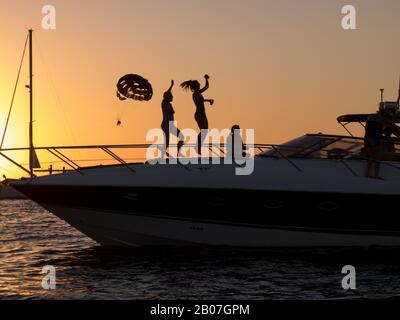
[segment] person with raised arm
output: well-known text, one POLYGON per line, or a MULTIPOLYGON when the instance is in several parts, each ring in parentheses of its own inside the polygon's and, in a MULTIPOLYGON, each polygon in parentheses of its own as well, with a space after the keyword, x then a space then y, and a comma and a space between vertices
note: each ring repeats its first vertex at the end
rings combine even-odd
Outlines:
POLYGON ((174 121, 174 117, 175 111, 172 105, 173 97, 172 90, 174 86, 174 80, 172 80, 171 85, 168 90, 164 93, 163 98, 161 105, 162 110, 163 118, 161 125, 161 129, 163 130, 165 137, 165 143, 163 155, 164 156, 169 146, 170 140, 170 135, 172 134, 177 136, 179 140, 178 145, 178 155, 180 149, 184 143, 184 139, 183 135, 179 129, 175 125, 174 121))
POLYGON ((197 142, 197 151, 200 156, 201 154, 201 150, 203 142, 206 137, 209 126, 205 108, 205 103, 209 103, 211 106, 215 103, 213 99, 205 99, 202 94, 209 89, 209 82, 210 76, 205 74, 205 81, 206 81, 205 85, 202 89, 199 81, 195 80, 189 80, 182 83, 181 86, 184 89, 192 91, 193 95, 192 95, 195 106, 196 106, 195 119, 199 127, 200 131, 197 142))

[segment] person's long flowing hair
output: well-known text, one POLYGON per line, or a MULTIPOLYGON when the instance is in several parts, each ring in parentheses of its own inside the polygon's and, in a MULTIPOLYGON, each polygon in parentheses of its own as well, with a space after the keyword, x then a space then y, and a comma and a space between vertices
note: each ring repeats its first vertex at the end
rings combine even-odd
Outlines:
POLYGON ((184 82, 179 86, 185 90, 189 90, 194 91, 198 88, 199 88, 200 83, 196 80, 189 80, 184 82))

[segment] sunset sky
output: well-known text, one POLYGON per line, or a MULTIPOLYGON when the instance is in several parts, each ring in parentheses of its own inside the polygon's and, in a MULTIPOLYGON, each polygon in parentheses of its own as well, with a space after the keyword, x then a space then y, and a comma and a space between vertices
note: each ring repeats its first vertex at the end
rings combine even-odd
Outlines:
MULTIPOLYGON (((386 88, 386 98, 396 100, 400 67, 400 44, 397 33, 400 29, 400 0, 352 0, 348 1, 326 0, 145 0, 57 0, 47 1, 25 0, 0 0, 0 129, 3 130, 10 102, 27 29, 31 27, 35 30, 34 66, 35 70, 35 146, 60 145, 144 143, 147 129, 160 127, 162 93, 168 88, 171 78, 180 83, 185 80, 196 79, 203 81, 205 72, 211 76, 210 90, 204 96, 215 99, 215 105, 207 109, 210 127, 226 128, 237 122, 243 128, 254 128, 256 143, 279 143, 305 133, 345 133, 335 120, 339 114, 376 111, 379 100, 379 88, 386 88), (116 81, 126 73, 137 73, 148 79, 154 87, 154 98, 149 102, 119 101, 116 96, 116 81), (341 26, 341 7, 347 4, 353 4, 357 10, 357 30, 343 30, 341 26), (57 12, 57 30, 49 31, 41 29, 42 7, 47 4, 55 5, 57 12), (117 118, 121 118, 123 126, 115 127, 117 118)), ((28 82, 28 66, 26 62, 15 103, 5 147, 23 147, 28 145, 28 92, 24 87, 28 82)), ((177 87, 174 91, 176 116, 180 128, 198 128, 193 118, 195 109, 190 94, 177 87)), ((0 171, 10 175, 16 171, 1 160, 0 171)))

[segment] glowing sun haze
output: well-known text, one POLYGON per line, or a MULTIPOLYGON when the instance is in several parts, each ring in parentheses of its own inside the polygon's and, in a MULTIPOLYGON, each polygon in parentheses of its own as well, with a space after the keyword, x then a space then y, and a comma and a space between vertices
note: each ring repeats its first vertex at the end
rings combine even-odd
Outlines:
MULTIPOLYGON (((207 108, 210 126, 222 129, 238 122, 243 128, 255 128, 256 142, 277 143, 308 132, 345 133, 336 122, 338 114, 376 111, 380 88, 386 88, 387 99, 397 98, 397 84, 400 68, 400 46, 397 35, 400 25, 400 0, 351 0, 357 11, 357 30, 344 31, 341 26, 341 9, 348 1, 324 0, 202 0, 151 0, 147 1, 127 0, 54 0, 50 3, 57 9, 57 29, 52 31, 41 30, 42 8, 48 2, 32 0, 2 0, 0 6, 0 36, 2 45, 0 52, 0 130, 4 126, 27 29, 31 27, 35 30, 34 66, 35 70, 35 145, 143 143, 148 129, 159 127, 161 122, 160 101, 172 78, 178 83, 185 80, 197 79, 203 82, 203 74, 211 74, 211 85, 205 96, 216 100, 215 105, 207 108), (137 73, 150 80, 154 89, 153 99, 149 103, 118 100, 115 93, 117 80, 126 73, 137 73), (117 129, 115 125, 117 118, 121 118, 123 125, 117 129)), ((5 146, 28 146, 28 93, 23 86, 28 83, 27 64, 25 64, 5 146)), ((174 87, 174 105, 179 126, 197 128, 191 94, 174 87)))

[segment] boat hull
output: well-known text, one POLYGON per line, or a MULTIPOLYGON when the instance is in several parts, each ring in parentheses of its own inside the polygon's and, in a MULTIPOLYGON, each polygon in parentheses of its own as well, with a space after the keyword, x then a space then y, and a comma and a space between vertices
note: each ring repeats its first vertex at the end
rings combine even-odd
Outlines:
POLYGON ((350 162, 351 170, 339 161, 297 160, 296 164, 301 167, 302 171, 295 170, 286 160, 262 159, 257 161, 256 174, 246 177, 234 176, 234 167, 222 165, 189 167, 133 165, 134 173, 123 166, 86 169, 80 174, 76 172, 33 179, 14 183, 14 187, 24 194, 102 245, 134 246, 149 245, 213 245, 251 247, 346 246, 400 246, 400 216, 397 211, 400 194, 400 170, 387 165, 381 169, 385 180, 367 179, 360 174, 365 168, 365 163, 358 161, 350 162))
POLYGON ((49 210, 81 232, 104 246, 186 246, 201 245, 247 247, 301 247, 366 246, 400 246, 400 237, 394 236, 384 236, 364 234, 352 234, 328 232, 306 231, 265 226, 261 227, 217 224, 164 218, 160 218, 137 214, 133 215, 113 212, 56 206, 43 205, 49 210))

